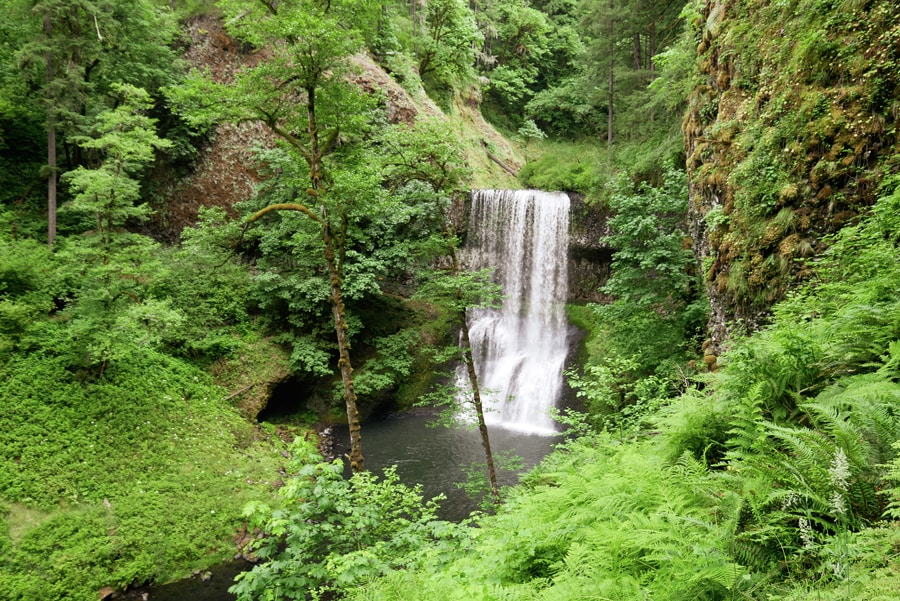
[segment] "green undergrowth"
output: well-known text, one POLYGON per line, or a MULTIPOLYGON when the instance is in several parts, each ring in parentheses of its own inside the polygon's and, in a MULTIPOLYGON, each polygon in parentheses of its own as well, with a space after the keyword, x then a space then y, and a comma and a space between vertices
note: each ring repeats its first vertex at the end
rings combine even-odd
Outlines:
POLYGON ((0 489, 3 529, 0 533, 0 598, 30 600, 65 599, 96 599, 99 588, 167 580, 235 555, 234 536, 241 526, 241 508, 248 500, 271 497, 283 459, 272 447, 281 443, 250 425, 223 401, 223 390, 213 385, 207 375, 183 361, 150 351, 109 367, 101 380, 82 382, 59 358, 41 353, 9 357, 0 369, 0 489))
POLYGON ((580 143, 562 143, 550 141, 537 141, 530 144, 534 147, 528 152, 529 160, 518 173, 519 180, 525 187, 553 191, 559 190, 589 194, 598 192, 606 180, 608 169, 605 159, 605 153, 600 150, 597 144, 588 142, 580 143))

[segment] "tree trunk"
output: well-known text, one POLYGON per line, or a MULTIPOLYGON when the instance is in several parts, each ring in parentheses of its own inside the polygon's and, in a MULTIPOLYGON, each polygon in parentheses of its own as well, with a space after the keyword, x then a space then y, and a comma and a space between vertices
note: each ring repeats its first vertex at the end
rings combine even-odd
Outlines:
POLYGON ((608 29, 609 40, 608 89, 608 107, 607 140, 608 157, 611 161, 612 153, 613 129, 613 109, 615 76, 614 72, 615 64, 615 42, 614 38, 615 32, 615 5, 614 0, 610 0, 609 4, 610 14, 608 29))
MULTIPOLYGON (((479 384, 473 356, 465 307, 461 307, 458 315, 460 323, 462 336, 462 354, 473 395, 473 401, 484 450, 492 498, 495 504, 500 503, 499 489, 488 429, 486 425, 479 384)), ((454 275, 459 275, 460 267, 455 248, 451 243, 449 249, 454 275)), ((451 232, 445 227, 444 236, 452 240, 451 232)), ((458 300, 461 301, 462 293, 458 291, 458 300)), ((449 223, 449 217, 445 215, 445 223, 449 223)))
POLYGON ((339 352, 339 367, 341 374, 350 438, 350 452, 348 457, 351 469, 355 472, 365 471, 361 441, 361 427, 357 407, 357 397, 354 390, 353 371, 350 356, 350 345, 347 335, 345 308, 342 296, 342 277, 340 266, 335 258, 334 237, 330 227, 327 214, 323 210, 322 237, 325 249, 325 255, 330 281, 331 293, 330 297, 339 352))
MULTIPOLYGON (((47 153, 48 173, 47 177, 48 189, 48 246, 53 246, 55 239, 57 224, 57 183, 56 174, 57 168, 56 145, 56 130, 53 109, 48 103, 47 113, 48 148, 47 153)), ((49 88, 53 78, 52 52, 46 51, 46 82, 49 88)), ((44 32, 48 39, 52 34, 52 23, 49 13, 44 18, 44 32)))
POLYGON ((640 71, 642 67, 641 37, 639 32, 635 32, 633 36, 633 67, 635 71, 640 71))
POLYGON ((492 497, 495 504, 499 504, 500 500, 496 472, 489 435, 484 416, 483 406, 472 352, 466 313, 464 309, 460 311, 460 318, 462 334, 462 351, 473 396, 473 400, 485 455, 492 497))
MULTIPOLYGON (((350 345, 348 337, 345 310, 342 294, 342 261, 335 256, 335 237, 332 231, 327 210, 323 207, 321 213, 322 238, 326 263, 329 275, 331 291, 330 297, 339 352, 339 367, 341 374, 351 445, 349 456, 350 467, 355 472, 364 471, 364 462, 361 443, 361 429, 357 407, 357 397, 354 390, 353 371, 350 356, 350 345)), ((315 197, 323 189, 322 156, 319 141, 315 102, 316 98, 316 87, 307 87, 308 134, 310 139, 309 158, 311 188, 315 197)), ((343 238, 337 241, 343 245, 343 238)))
POLYGON ((316 88, 311 86, 306 88, 307 98, 307 109, 308 121, 307 125, 310 144, 308 161, 310 169, 311 188, 317 192, 322 188, 321 162, 322 158, 319 151, 319 145, 317 123, 315 110, 316 94, 316 88))

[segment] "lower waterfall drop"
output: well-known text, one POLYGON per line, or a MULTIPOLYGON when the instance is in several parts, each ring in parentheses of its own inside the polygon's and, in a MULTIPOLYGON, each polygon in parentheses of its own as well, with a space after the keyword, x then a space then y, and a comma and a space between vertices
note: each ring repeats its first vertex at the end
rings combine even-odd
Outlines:
POLYGON ((463 252, 464 261, 469 269, 494 268, 494 280, 500 284, 506 297, 501 309, 476 309, 469 312, 470 337, 481 389, 485 402, 487 424, 530 433, 550 434, 556 431, 548 412, 557 402, 562 391, 564 362, 568 351, 567 336, 568 326, 564 309, 568 291, 567 266, 569 199, 566 194, 527 190, 478 190, 473 191, 467 240, 463 252))

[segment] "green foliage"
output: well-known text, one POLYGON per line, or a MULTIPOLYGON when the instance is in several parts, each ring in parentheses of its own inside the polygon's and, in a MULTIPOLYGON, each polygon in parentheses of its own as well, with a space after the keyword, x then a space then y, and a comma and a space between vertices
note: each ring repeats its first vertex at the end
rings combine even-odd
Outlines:
POLYGON ((521 118, 526 104, 532 98, 537 87, 546 87, 554 78, 554 59, 562 62, 564 69, 578 50, 578 39, 571 27, 565 26, 555 29, 548 15, 520 0, 508 0, 489 3, 477 17, 482 22, 481 29, 487 32, 479 60, 488 82, 485 90, 486 112, 500 122, 510 122, 513 130, 522 124, 521 118), (567 47, 563 40, 572 43, 574 47, 567 47), (553 56, 557 51, 563 56, 553 56))
POLYGON ((530 475, 496 516, 481 519, 472 548, 451 563, 433 562, 414 574, 393 573, 377 585, 355 592, 353 599, 570 599, 588 596, 622 599, 719 599, 739 591, 744 571, 725 557, 723 532, 717 528, 715 514, 706 510, 715 497, 713 484, 702 467, 686 458, 673 470, 656 461, 646 443, 621 446, 604 437, 588 437, 573 445, 530 475))
POLYGON ((42 315, 50 311, 53 306, 53 298, 45 289, 44 280, 51 265, 51 254, 45 246, 31 240, 15 241, 0 239, 0 355, 14 347, 31 326, 42 315))
POLYGON ((425 35, 421 41, 417 52, 418 60, 418 72, 427 88, 439 92, 443 88, 450 88, 471 78, 476 49, 483 39, 477 27, 474 16, 464 0, 432 0, 425 5, 425 35))
POLYGON ((321 458, 311 452, 308 443, 294 443, 294 474, 279 492, 281 507, 274 509, 262 503, 253 503, 247 506, 245 515, 254 526, 261 529, 263 536, 253 543, 255 554, 263 561, 251 570, 240 575, 232 589, 239 600, 260 599, 309 599, 334 594, 359 586, 399 568, 415 568, 434 553, 422 554, 423 546, 434 543, 454 548, 463 540, 461 528, 436 519, 437 498, 424 503, 419 487, 410 488, 402 484, 393 469, 388 469, 380 480, 370 472, 355 473, 348 479, 343 478, 343 462, 321 463, 321 458))
POLYGON ((608 184, 609 204, 614 216, 609 219, 611 233, 606 239, 614 249, 612 273, 602 291, 617 297, 612 303, 590 306, 594 314, 581 317, 581 326, 592 332, 583 369, 570 371, 569 381, 597 426, 628 432, 647 426, 645 420, 669 399, 688 388, 693 368, 690 363, 696 351, 697 337, 706 318, 705 300, 698 298, 692 275, 693 256, 684 243, 686 235, 684 220, 687 197, 683 173, 670 168, 662 182, 655 186, 645 182, 636 185, 623 175, 608 184))
POLYGON ((224 211, 220 209, 201 210, 198 226, 182 230, 182 244, 181 248, 165 250, 166 265, 149 284, 154 297, 167 299, 184 320, 166 333, 166 345, 178 354, 211 359, 228 356, 237 350, 238 343, 234 334, 248 328, 251 315, 255 308, 252 298, 254 286, 251 276, 229 247, 237 233, 237 224, 226 219, 224 211))
POLYGON ((661 312, 667 312, 681 305, 689 294, 690 279, 688 267, 694 259, 689 248, 685 248, 684 240, 686 236, 687 183, 684 173, 669 167, 658 187, 642 182, 636 186, 624 175, 609 183, 609 205, 615 215, 608 222, 612 234, 605 239, 615 250, 612 267, 613 272, 603 291, 619 298, 631 305, 651 307, 661 312))
POLYGON ((598 189, 604 180, 605 169, 601 169, 601 162, 597 155, 597 149, 591 145, 559 144, 552 142, 534 143, 537 157, 523 166, 518 175, 519 181, 525 186, 537 189, 570 191, 588 193, 598 189))
POLYGON ((266 483, 277 478, 278 464, 268 442, 257 442, 253 428, 220 402, 222 392, 210 384, 207 376, 188 365, 153 352, 132 355, 129 362, 108 367, 101 382, 81 383, 62 360, 44 352, 14 355, 0 367, 0 429, 0 497, 15 504, 4 522, 17 530, 0 563, 0 597, 28 600, 92 598, 101 587, 168 579, 186 572, 199 561, 214 562, 234 555, 229 541, 237 526, 242 505, 251 498, 268 495, 266 483), (16 523, 30 507, 37 518, 16 523))
POLYGON ((155 121, 144 114, 151 106, 151 98, 145 90, 124 84, 112 86, 118 97, 117 107, 98 114, 96 121, 96 137, 72 137, 82 149, 97 151, 100 165, 91 170, 81 166, 63 175, 62 180, 69 184, 74 196, 68 208, 75 211, 91 213, 96 216, 97 229, 104 245, 109 244, 112 229, 123 225, 129 220, 139 220, 147 217, 149 209, 146 204, 135 204, 140 198, 140 184, 136 177, 152 162, 155 150, 170 147, 171 143, 158 137, 155 132, 155 121))
POLYGON ((614 249, 612 273, 602 291, 617 298, 612 304, 595 308, 601 319, 609 324, 617 323, 613 336, 616 347, 625 355, 641 355, 644 372, 667 359, 688 355, 706 317, 704 302, 699 299, 693 275, 693 256, 685 243, 687 235, 685 219, 687 199, 686 182, 682 172, 669 168, 660 184, 656 186, 643 182, 635 186, 627 177, 622 176, 608 185, 610 209, 615 213, 609 221, 611 233, 606 239, 614 249))
POLYGON ((16 3, 11 15, 28 23, 28 33, 14 42, 18 44, 16 58, 22 70, 19 76, 34 83, 52 119, 67 137, 87 134, 95 114, 116 96, 115 87, 122 83, 156 92, 162 86, 174 82, 179 64, 170 45, 175 35, 174 21, 167 6, 148 0, 104 0, 93 2, 78 0, 41 0, 34 3, 33 10, 24 8, 25 3, 16 3), (43 18, 48 18, 51 27, 49 35, 43 28, 43 18), (47 79, 46 60, 49 56, 51 65, 51 78, 47 79))

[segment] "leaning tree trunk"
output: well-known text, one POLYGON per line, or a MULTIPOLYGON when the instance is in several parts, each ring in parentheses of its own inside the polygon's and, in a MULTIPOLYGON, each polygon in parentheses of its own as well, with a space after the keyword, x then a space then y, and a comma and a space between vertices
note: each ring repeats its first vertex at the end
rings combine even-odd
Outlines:
MULTIPOLYGON (((465 364, 470 385, 473 395, 473 401, 485 455, 492 498, 495 504, 499 504, 500 500, 496 471, 489 434, 484 415, 483 403, 481 398, 470 338, 466 310, 465 306, 460 306, 458 317, 460 322, 462 337, 462 356, 465 364)), ((449 249, 454 275, 458 276, 460 267, 455 248, 451 242, 449 249)), ((444 236, 452 240, 449 231, 445 229, 444 236)), ((458 291, 458 301, 462 303, 462 293, 458 291)), ((445 215, 445 220, 449 219, 445 215)))
POLYGON ((492 497, 495 504, 499 504, 500 500, 496 472, 488 430, 485 420, 483 407, 477 375, 475 368, 466 313, 463 309, 460 316, 462 335, 462 352, 473 396, 473 402, 484 449, 492 497))

